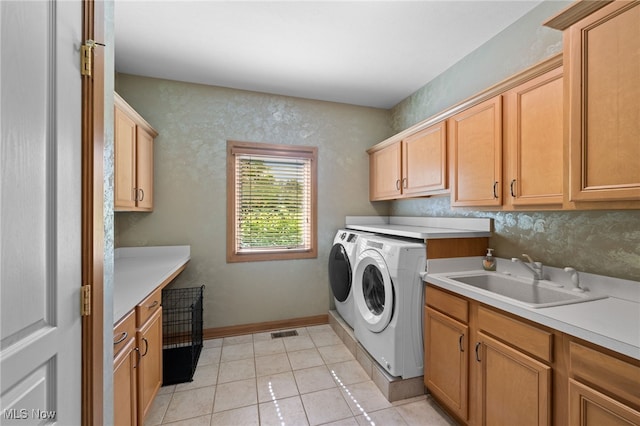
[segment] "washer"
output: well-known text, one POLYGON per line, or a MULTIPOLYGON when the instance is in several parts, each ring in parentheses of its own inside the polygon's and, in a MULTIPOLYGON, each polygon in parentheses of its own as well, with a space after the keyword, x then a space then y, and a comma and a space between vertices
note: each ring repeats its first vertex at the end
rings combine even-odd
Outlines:
POLYGON ((328 267, 328 272, 330 284, 334 297, 336 308, 339 314, 351 328, 353 328, 354 310, 352 290, 353 273, 355 270, 355 264, 359 251, 359 246, 358 241, 361 236, 366 235, 374 235, 370 233, 341 229, 339 229, 334 238, 334 242, 329 256, 328 267))
POLYGON ((423 375, 423 284, 419 274, 426 268, 426 244, 413 240, 375 236, 366 236, 361 238, 361 250, 355 267, 353 288, 355 309, 354 330, 356 338, 364 348, 389 374, 406 379, 423 375))

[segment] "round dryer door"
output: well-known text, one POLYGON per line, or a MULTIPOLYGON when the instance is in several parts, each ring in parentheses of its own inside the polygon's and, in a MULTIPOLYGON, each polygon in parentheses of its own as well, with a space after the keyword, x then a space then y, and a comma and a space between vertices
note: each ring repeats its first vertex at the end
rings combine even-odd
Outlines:
POLYGON ((394 303, 394 297, 393 286, 389 272, 383 257, 376 250, 366 250, 359 256, 354 279, 354 296, 356 308, 356 314, 363 318, 368 329, 374 332, 380 332, 386 328, 392 318, 394 303))
POLYGON ((330 252, 328 266, 328 272, 331 286, 335 299, 340 302, 344 302, 348 297, 351 290, 352 282, 352 270, 348 255, 343 245, 339 243, 335 243, 330 252))

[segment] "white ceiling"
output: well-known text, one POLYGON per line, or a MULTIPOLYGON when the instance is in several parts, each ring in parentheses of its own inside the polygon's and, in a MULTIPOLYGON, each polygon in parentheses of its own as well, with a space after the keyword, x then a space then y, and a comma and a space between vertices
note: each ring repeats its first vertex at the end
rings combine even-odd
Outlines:
POLYGON ((305 98, 384 108, 394 106, 535 7, 542 0, 474 1, 439 0, 425 1, 170 1, 115 0, 115 64, 117 72, 305 98))

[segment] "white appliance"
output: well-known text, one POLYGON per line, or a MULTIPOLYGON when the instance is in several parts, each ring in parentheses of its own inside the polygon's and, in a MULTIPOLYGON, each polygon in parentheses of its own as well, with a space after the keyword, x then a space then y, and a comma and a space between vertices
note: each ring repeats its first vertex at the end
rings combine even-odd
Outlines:
POLYGON ((353 292, 355 308, 354 331, 356 338, 367 351, 389 374, 406 379, 421 376, 423 372, 423 340, 422 336, 423 312, 423 284, 419 274, 426 269, 426 244, 414 240, 386 237, 374 235, 361 237, 361 250, 356 264, 353 282, 353 292))
POLYGON ((339 314, 351 328, 353 328, 354 310, 352 289, 353 275, 358 254, 358 241, 361 235, 373 235, 369 233, 351 230, 339 229, 334 238, 334 242, 329 256, 328 267, 329 280, 334 297, 336 308, 339 314))

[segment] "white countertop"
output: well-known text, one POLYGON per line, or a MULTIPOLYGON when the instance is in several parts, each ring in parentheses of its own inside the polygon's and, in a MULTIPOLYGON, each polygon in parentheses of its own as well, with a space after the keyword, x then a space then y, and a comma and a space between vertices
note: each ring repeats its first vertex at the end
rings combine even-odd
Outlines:
POLYGON ((388 235, 421 239, 469 238, 478 237, 491 237, 491 219, 485 218, 445 218, 423 217, 392 217, 347 216, 345 222, 345 228, 388 235))
POLYGON ((421 239, 435 239, 458 238, 485 237, 489 237, 492 233, 483 231, 475 231, 456 229, 425 227, 410 226, 408 225, 399 225, 384 224, 380 225, 345 225, 349 229, 358 230, 382 234, 421 239))
MULTIPOLYGON (((640 300, 634 299, 637 292, 633 287, 634 282, 626 281, 632 286, 631 299, 621 298, 619 294, 602 299, 560 306, 541 308, 531 308, 508 302, 498 297, 493 297, 468 285, 460 284, 445 278, 446 273, 440 268, 434 268, 435 272, 425 273, 424 280, 428 283, 442 288, 543 325, 623 354, 632 358, 640 360, 640 300)), ((447 273, 460 272, 458 268, 447 273)), ((594 290, 602 294, 602 288, 594 290)), ((482 269, 476 272, 483 273, 482 269)), ((623 292, 622 296, 627 297, 623 292)))
POLYGON ((114 324, 130 311, 141 301, 150 294, 159 286, 164 284, 167 279, 190 260, 190 246, 159 246, 155 247, 133 247, 119 248, 115 250, 114 275, 114 295, 113 299, 114 309, 114 324))

